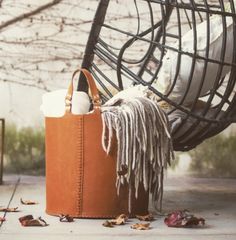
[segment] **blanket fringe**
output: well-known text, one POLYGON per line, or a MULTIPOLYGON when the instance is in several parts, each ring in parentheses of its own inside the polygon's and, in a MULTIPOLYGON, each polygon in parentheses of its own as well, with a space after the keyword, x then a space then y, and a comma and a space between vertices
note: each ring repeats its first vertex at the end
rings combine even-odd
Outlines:
POLYGON ((168 118, 164 111, 160 108, 156 102, 144 97, 137 97, 131 100, 120 100, 119 105, 111 106, 102 106, 102 113, 103 128, 102 141, 102 145, 107 154, 110 154, 112 138, 115 132, 117 140, 117 188, 118 194, 120 186, 126 181, 129 185, 134 185, 136 199, 138 196, 138 190, 141 183, 145 190, 149 192, 152 196, 153 203, 156 208, 161 208, 163 191, 163 172, 174 157, 172 142, 170 134, 170 127, 168 118), (127 173, 123 176, 119 175, 118 173, 124 169, 127 169, 127 173))

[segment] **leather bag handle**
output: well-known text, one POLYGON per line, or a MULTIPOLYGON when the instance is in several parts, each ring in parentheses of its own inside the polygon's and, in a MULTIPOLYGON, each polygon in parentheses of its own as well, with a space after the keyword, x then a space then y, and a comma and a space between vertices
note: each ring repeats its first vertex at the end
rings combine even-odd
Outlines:
POLYGON ((94 109, 100 109, 101 105, 101 100, 94 80, 92 75, 91 74, 88 70, 83 68, 84 69, 78 69, 73 73, 71 82, 68 88, 67 95, 66 93, 65 103, 66 111, 67 113, 71 113, 72 100, 73 94, 73 89, 74 89, 73 85, 74 79, 76 75, 78 72, 82 72, 84 75, 88 83, 91 94, 94 109))

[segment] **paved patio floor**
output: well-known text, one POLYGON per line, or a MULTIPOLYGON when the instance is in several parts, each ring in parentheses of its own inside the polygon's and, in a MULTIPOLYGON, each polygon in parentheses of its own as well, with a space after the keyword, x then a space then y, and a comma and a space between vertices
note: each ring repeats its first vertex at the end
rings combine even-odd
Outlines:
MULTIPOLYGON (((26 240, 30 239, 37 240, 41 239, 45 240, 80 239, 85 240, 89 239, 104 240, 114 240, 119 239, 124 240, 129 239, 172 240, 180 239, 183 240, 190 240, 194 239, 201 240, 236 239, 236 180, 232 179, 208 179, 177 176, 169 176, 165 182, 165 191, 163 205, 163 211, 168 212, 178 209, 187 209, 192 211, 195 215, 206 219, 206 226, 202 228, 188 229, 184 229, 168 228, 163 222, 164 216, 156 216, 156 220, 151 223, 152 229, 147 231, 140 231, 131 229, 129 225, 139 221, 132 219, 127 225, 110 228, 106 228, 102 226, 103 220, 76 219, 74 223, 60 223, 57 217, 49 216, 44 212, 45 206, 45 178, 41 177, 6 175, 4 178, 4 185, 0 186, 0 206, 19 207, 20 212, 6 214, 6 220, 2 225, 0 229, 0 240, 26 240), (22 227, 18 221, 18 217, 32 213, 34 217, 42 216, 50 225, 47 227, 22 227), (34 200, 40 203, 37 205, 22 205, 19 198, 34 200), (16 186, 17 180, 19 182, 16 186)), ((5 214, 1 212, 0 216, 5 214)))

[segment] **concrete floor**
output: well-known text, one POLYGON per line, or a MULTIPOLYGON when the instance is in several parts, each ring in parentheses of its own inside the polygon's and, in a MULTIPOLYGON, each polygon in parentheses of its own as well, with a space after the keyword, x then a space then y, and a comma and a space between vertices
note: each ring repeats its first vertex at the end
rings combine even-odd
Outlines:
MULTIPOLYGON (((7 221, 3 223, 0 229, 0 240, 13 240, 40 239, 47 240, 82 239, 114 240, 119 239, 124 240, 132 238, 136 240, 143 239, 157 240, 168 239, 174 240, 178 239, 185 240, 190 240, 194 239, 201 240, 236 239, 236 179, 209 179, 174 176, 169 176, 165 181, 165 191, 163 205, 163 211, 168 212, 178 209, 189 209, 197 216, 206 218, 206 224, 205 228, 185 229, 168 228, 163 222, 164 217, 156 216, 156 220, 151 223, 152 229, 147 231, 140 231, 131 229, 130 225, 138 221, 132 219, 127 225, 114 227, 113 229, 102 227, 103 220, 76 219, 74 223, 62 223, 55 217, 47 215, 44 211, 45 207, 45 179, 42 177, 21 176, 20 181, 16 188, 14 195, 13 193, 19 176, 11 175, 4 177, 4 185, 0 186, 0 206, 7 206, 10 202, 10 207, 19 207, 20 212, 14 213, 7 213, 6 218, 7 221), (32 213, 34 217, 42 216, 50 225, 47 227, 22 227, 18 221, 18 217, 32 213), (29 206, 20 204, 20 198, 38 201, 41 204, 29 206)), ((1 212, 0 216, 5 214, 1 212)))

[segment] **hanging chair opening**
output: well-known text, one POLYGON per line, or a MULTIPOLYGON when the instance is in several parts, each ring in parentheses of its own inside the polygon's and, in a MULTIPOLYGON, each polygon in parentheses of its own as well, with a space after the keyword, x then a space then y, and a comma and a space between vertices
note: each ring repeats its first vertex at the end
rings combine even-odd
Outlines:
MULTIPOLYGON (((119 91, 124 89, 131 85, 141 84, 148 87, 157 97, 158 101, 164 103, 172 128, 172 135, 175 150, 186 151, 192 149, 206 139, 217 134, 235 121, 236 101, 235 91, 236 57, 236 31, 234 26, 236 17, 235 10, 236 5, 233 0, 224 1, 220 0, 211 1, 207 0, 196 1, 192 0, 135 0, 131 1, 113 0, 100 0, 88 40, 83 61, 82 67, 90 69, 99 87, 102 99, 106 101, 119 91)), ((87 91, 87 83, 81 74, 79 88, 87 91)))

